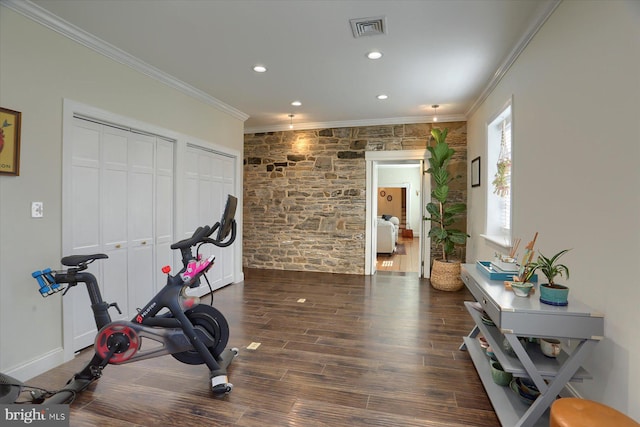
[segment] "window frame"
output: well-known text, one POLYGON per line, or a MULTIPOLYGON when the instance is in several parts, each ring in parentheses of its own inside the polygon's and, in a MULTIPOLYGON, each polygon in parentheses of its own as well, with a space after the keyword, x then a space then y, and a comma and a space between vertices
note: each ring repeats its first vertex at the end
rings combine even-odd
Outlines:
POLYGON ((497 171, 497 162, 500 153, 501 137, 501 123, 505 120, 510 120, 510 131, 511 171, 513 171, 513 141, 514 118, 512 97, 510 97, 495 114, 490 117, 485 126, 486 136, 487 159, 486 175, 487 189, 485 193, 485 224, 483 237, 487 240, 504 248, 510 248, 513 237, 513 174, 510 172, 510 189, 508 197, 508 201, 504 202, 499 195, 494 194, 493 180, 497 171), (507 203, 508 211, 508 218, 504 219, 502 212, 505 208, 504 203, 507 203))

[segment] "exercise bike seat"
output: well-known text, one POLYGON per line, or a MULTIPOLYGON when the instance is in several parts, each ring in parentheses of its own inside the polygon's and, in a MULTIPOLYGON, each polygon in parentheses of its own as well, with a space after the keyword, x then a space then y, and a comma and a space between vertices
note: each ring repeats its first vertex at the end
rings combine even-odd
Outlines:
POLYGON ((78 267, 82 264, 87 264, 85 263, 91 262, 97 259, 105 259, 109 257, 105 254, 94 254, 90 255, 74 255, 63 257, 61 260, 61 264, 65 266, 74 267, 78 267))

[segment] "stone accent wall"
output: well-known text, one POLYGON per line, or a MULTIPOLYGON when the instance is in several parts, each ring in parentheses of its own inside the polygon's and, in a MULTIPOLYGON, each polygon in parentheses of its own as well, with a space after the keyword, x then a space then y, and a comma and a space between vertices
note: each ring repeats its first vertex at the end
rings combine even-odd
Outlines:
MULTIPOLYGON (((244 152, 243 266, 252 268, 358 274, 364 274, 365 238, 365 151, 425 149, 432 124, 408 124, 379 126, 274 132, 244 135, 244 152)), ((457 200, 466 200, 466 122, 436 124, 450 129, 447 141, 458 151, 452 164, 462 176, 460 188, 452 188, 452 195, 457 200)))

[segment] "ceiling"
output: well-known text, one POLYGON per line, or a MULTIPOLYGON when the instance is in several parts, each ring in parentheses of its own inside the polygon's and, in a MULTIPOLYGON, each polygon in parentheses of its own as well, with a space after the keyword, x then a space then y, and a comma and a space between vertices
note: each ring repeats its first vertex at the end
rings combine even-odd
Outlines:
POLYGON ((288 129, 291 120, 296 129, 430 121, 435 112, 431 104, 440 104, 437 113, 440 120, 465 120, 499 79, 557 4, 557 0, 220 0, 34 0, 29 4, 56 27, 63 27, 77 39, 94 40, 89 45, 184 90, 223 108, 245 121, 245 133, 288 129), (353 36, 350 19, 383 18, 386 34, 353 36), (373 50, 383 52, 383 58, 374 61, 366 58, 366 53, 373 50), (251 68, 256 64, 267 66, 267 73, 257 73, 251 68), (303 103, 298 108, 290 105, 295 99, 303 103), (381 93, 389 96, 382 101, 375 97, 381 93))

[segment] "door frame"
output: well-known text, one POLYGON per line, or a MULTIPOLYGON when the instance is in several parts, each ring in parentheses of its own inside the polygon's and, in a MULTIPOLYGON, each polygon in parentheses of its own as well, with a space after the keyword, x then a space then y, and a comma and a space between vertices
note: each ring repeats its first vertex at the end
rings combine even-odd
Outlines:
MULTIPOLYGON (((421 163, 420 167, 421 175, 424 176, 426 162, 430 155, 427 149, 414 150, 374 151, 365 151, 366 171, 366 220, 365 225, 366 229, 365 238, 365 275, 373 275, 376 271, 375 263, 376 253, 377 235, 373 230, 376 223, 377 207, 378 164, 400 163, 410 161, 417 161, 421 163)), ((424 221, 421 221, 420 231, 421 241, 420 262, 421 267, 420 277, 430 277, 430 240, 425 230, 424 221)), ((423 201, 426 194, 430 194, 430 179, 421 179, 422 184, 420 189, 423 201)), ((422 211, 424 217, 426 204, 422 211)))

